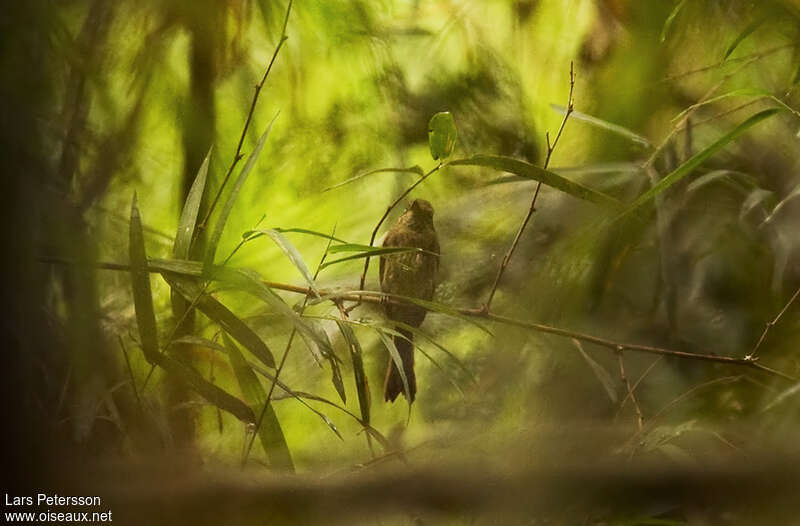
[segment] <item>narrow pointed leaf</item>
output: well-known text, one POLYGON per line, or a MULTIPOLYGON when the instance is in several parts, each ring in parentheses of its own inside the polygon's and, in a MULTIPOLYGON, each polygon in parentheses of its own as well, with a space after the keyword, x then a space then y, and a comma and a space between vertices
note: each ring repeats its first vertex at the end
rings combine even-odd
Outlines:
POLYGON ((613 208, 619 208, 621 205, 619 201, 612 197, 565 178, 557 174, 526 162, 508 157, 479 155, 471 158, 452 161, 449 165, 483 166, 510 173, 518 176, 537 181, 580 199, 613 208))
POLYGON ((728 47, 725 52, 723 60, 727 59, 736 49, 742 41, 743 41, 767 20, 766 17, 762 17, 753 21, 745 27, 728 47))
POLYGON ((390 355, 390 357, 394 364, 397 368, 401 378, 406 399, 410 401, 410 391, 402 360, 391 336, 387 335, 384 331, 378 329, 378 334, 380 338, 390 355))
POLYGON ((612 404, 616 404, 618 401, 618 397, 615 384, 607 370, 585 352, 580 341, 573 339, 573 342, 594 373, 596 377, 602 385, 612 404))
POLYGON ((211 149, 209 151, 202 163, 200 167, 186 199, 180 218, 173 248, 173 256, 177 259, 188 259, 191 244, 194 233, 199 210, 206 185, 211 149))
POLYGON ((344 440, 338 429, 332 421, 323 413, 313 407, 305 401, 305 398, 319 401, 340 409, 349 414, 349 411, 334 403, 322 397, 302 392, 295 391, 291 389, 284 383, 268 372, 256 364, 249 362, 248 363, 252 370, 260 374, 270 382, 275 382, 276 386, 280 387, 283 391, 294 398, 305 407, 318 416, 336 435, 339 439, 344 440))
POLYGON ((129 249, 130 269, 135 311, 142 349, 147 361, 153 364, 157 363, 160 354, 158 345, 157 328, 149 273, 141 219, 137 204, 137 198, 134 193, 132 204, 129 231, 129 249))
POLYGON ((241 421, 249 424, 255 422, 255 417, 252 409, 241 400, 208 381, 192 367, 179 360, 166 355, 160 355, 158 364, 169 373, 185 382, 188 386, 199 394, 211 404, 234 415, 241 421))
POLYGON ((237 197, 248 176, 252 170, 259 155, 264 145, 278 114, 276 114, 258 141, 253 151, 241 171, 215 224, 215 226, 209 239, 204 262, 204 269, 207 271, 211 269, 214 263, 216 251, 227 221, 237 197))
POLYGON ((195 302, 198 309, 211 319, 217 323, 229 334, 266 365, 275 368, 275 359, 267 346, 256 333, 219 301, 207 294, 191 279, 168 273, 162 274, 170 287, 190 302, 195 302))
POLYGON ((666 40, 666 37, 675 19, 680 11, 683 7, 687 0, 680 0, 673 9, 668 16, 662 28, 660 39, 662 43, 666 40))
MULTIPOLYGON (((651 148, 652 146, 649 140, 645 137, 617 124, 577 111, 573 111, 570 115, 571 119, 579 120, 591 125, 626 138, 646 148, 651 148)), ((551 108, 562 115, 566 114, 567 109, 561 105, 551 104, 551 108)))
POLYGON ((207 348, 213 350, 223 352, 227 352, 227 350, 221 345, 213 341, 198 336, 188 335, 172 340, 171 345, 180 344, 190 345, 207 348))
MULTIPOLYGON (((320 270, 332 265, 347 261, 390 254, 394 254, 410 252, 420 252, 437 255, 419 248, 411 247, 371 247, 365 246, 364 248, 369 249, 358 253, 331 261, 324 262, 320 267, 320 270)), ((332 248, 345 245, 336 245, 330 248, 332 248)), ((338 250, 332 250, 329 252, 338 252, 338 250)))
POLYGON ((408 168, 383 168, 370 171, 360 174, 341 182, 325 188, 321 192, 326 192, 346 185, 371 175, 382 173, 413 173, 422 177, 424 173, 421 167, 416 165, 408 168))
POLYGON ((319 295, 316 286, 315 281, 312 275, 300 254, 294 246, 285 236, 273 229, 260 229, 255 231, 268 237, 278 246, 297 269, 306 281, 311 289, 315 294, 319 295))
POLYGON ((233 370, 243 394, 255 415, 261 415, 263 410, 263 419, 260 426, 256 431, 269 460, 271 466, 277 469, 294 472, 294 464, 282 428, 271 404, 265 406, 268 395, 236 345, 227 334, 223 333, 223 338, 233 370))
POLYGON ((353 366, 354 381, 355 381, 361 416, 364 423, 370 424, 370 416, 371 400, 369 388, 368 379, 364 369, 363 358, 363 352, 360 343, 351 327, 341 320, 336 320, 338 326, 350 353, 353 366))
POLYGON ((258 298, 272 308, 272 310, 288 319, 301 334, 304 338, 308 337, 318 345, 323 355, 332 353, 330 342, 319 334, 296 312, 279 296, 261 280, 257 273, 244 269, 230 269, 223 282, 248 293, 258 298))
POLYGON ((629 205, 622 215, 629 214, 650 201, 660 194, 685 177, 705 161, 720 151, 732 141, 760 122, 783 110, 772 108, 760 112, 747 119, 708 147, 694 155, 665 177, 629 205))

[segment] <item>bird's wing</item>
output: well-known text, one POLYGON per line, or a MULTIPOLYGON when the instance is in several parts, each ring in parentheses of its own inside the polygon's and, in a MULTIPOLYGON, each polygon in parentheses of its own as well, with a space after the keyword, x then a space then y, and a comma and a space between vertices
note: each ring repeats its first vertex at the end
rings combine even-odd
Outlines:
MULTIPOLYGON (((384 239, 383 246, 388 247, 397 246, 396 233, 394 230, 390 230, 387 234, 384 239)), ((383 255, 380 257, 379 276, 381 285, 383 285, 384 279, 385 265, 386 259, 383 255)))

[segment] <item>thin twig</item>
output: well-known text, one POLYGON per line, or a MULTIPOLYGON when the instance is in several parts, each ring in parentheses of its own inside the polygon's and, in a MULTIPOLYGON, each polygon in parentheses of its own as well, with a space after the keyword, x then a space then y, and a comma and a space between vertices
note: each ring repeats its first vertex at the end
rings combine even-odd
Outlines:
POLYGON ((663 83, 670 82, 677 80, 696 74, 712 70, 733 63, 747 61, 753 59, 759 59, 785 49, 788 49, 797 46, 797 42, 793 42, 750 54, 732 58, 728 58, 720 62, 709 65, 660 79, 657 83, 663 83))
POLYGON ((130 378, 130 382, 136 399, 138 408, 140 412, 142 412, 142 405, 140 397, 137 389, 134 375, 132 369, 127 351, 121 336, 117 335, 119 345, 123 353, 127 368, 130 378))
MULTIPOLYGON (((394 208, 412 191, 420 184, 431 175, 438 171, 444 164, 440 161, 435 167, 426 173, 410 186, 396 199, 389 206, 374 228, 371 235, 369 246, 373 246, 378 232, 380 228, 394 208)), ((364 289, 368 269, 371 257, 366 257, 363 271, 360 279, 359 290, 364 289)), ((355 300, 358 302, 346 310, 348 313, 360 304, 361 300, 355 300)))
POLYGON ((800 289, 799 287, 780 311, 775 318, 767 322, 763 331, 758 341, 749 355, 751 358, 755 358, 757 353, 771 328, 776 325, 800 294, 800 289))
POLYGON ((689 109, 684 114, 662 141, 654 150, 641 167, 645 170, 652 166, 655 161, 660 155, 678 131, 684 128, 685 124, 704 103, 708 101, 726 82, 752 63, 758 60, 760 56, 751 57, 743 62, 738 68, 727 74, 718 82, 707 91, 701 98, 699 102, 689 109))
MULTIPOLYGON (((635 392, 639 385, 644 379, 661 360, 663 360, 663 356, 658 356, 648 367, 640 376, 634 383, 631 388, 631 392, 635 392)), ((620 404, 617 414, 623 409, 626 403, 629 398, 629 394, 624 397, 620 404)))
POLYGON ((196 232, 202 231, 206 226, 209 219, 219 200, 224 189, 238 162, 243 158, 242 149, 245 138, 251 122, 260 93, 266 81, 279 52, 285 42, 288 38, 286 32, 288 21, 292 6, 293 0, 289 0, 280 38, 269 63, 260 81, 256 86, 247 117, 238 142, 236 151, 220 186, 214 198, 203 219, 197 227, 196 232))
MULTIPOLYGON (((253 434, 252 434, 242 457, 242 466, 243 468, 246 464, 257 434, 262 424, 271 401, 274 390, 287 359, 289 353, 295 336, 297 333, 297 326, 293 327, 289 337, 284 351, 272 381, 263 406, 256 422, 253 434)), ((326 247, 318 264, 313 277, 315 282, 323 266, 335 234, 335 226, 326 247)), ((310 295, 317 295, 317 292, 309 289, 306 294, 302 304, 299 310, 299 314, 302 315, 309 299, 310 295)))
MULTIPOLYGON (((539 180, 535 189, 534 194, 528 212, 516 234, 512 243, 505 255, 498 270, 486 302, 483 307, 483 311, 487 313, 490 311, 490 307, 501 279, 505 271, 526 227, 535 211, 535 207, 542 184, 539 180)), ((574 94, 574 66, 571 61, 570 68, 570 84, 567 108, 555 138, 551 144, 548 131, 546 134, 547 153, 542 168, 547 169, 553 152, 557 145, 567 122, 574 109, 573 92, 574 94)))
POLYGON ((622 351, 618 351, 617 354, 620 376, 622 382, 626 389, 627 394, 624 400, 630 398, 634 406, 637 419, 637 425, 640 432, 643 429, 644 419, 641 409, 625 371, 623 353, 622 351))
MULTIPOLYGON (((571 330, 503 316, 488 312, 483 308, 461 308, 441 305, 461 315, 519 327, 539 332, 580 340, 613 350, 630 351, 700 361, 720 363, 751 368, 794 382, 799 381, 796 377, 761 364, 754 358, 747 356, 741 358, 710 353, 694 353, 653 346, 621 342, 571 330)), ((386 302, 404 304, 408 302, 396 297, 389 297, 385 292, 361 290, 350 293, 342 293, 321 289, 319 293, 322 298, 333 302, 346 301, 359 301, 378 305, 386 302)), ((311 288, 269 281, 262 281, 267 286, 274 289, 306 295, 315 295, 311 288)), ((120 263, 103 263, 95 264, 96 268, 112 270, 129 270, 129 265, 120 263)), ((147 268, 148 272, 157 273, 170 271, 151 263, 147 268)), ((46 262, 66 264, 75 263, 66 260, 54 258, 41 258, 46 262)), ((437 310, 420 303, 414 303, 415 306, 434 312, 437 310)))

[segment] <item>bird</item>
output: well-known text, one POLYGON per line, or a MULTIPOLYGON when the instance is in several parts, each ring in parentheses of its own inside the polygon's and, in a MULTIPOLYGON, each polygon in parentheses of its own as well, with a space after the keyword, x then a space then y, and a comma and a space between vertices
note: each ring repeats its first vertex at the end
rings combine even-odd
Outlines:
MULTIPOLYGON (((434 211, 431 203, 423 199, 415 199, 387 233, 383 243, 383 247, 404 247, 417 248, 422 250, 381 255, 379 271, 381 290, 385 293, 417 298, 431 301, 435 288, 435 280, 439 265, 440 246, 433 221, 434 211)), ((413 402, 417 393, 416 377, 414 371, 414 355, 413 334, 401 326, 396 326, 399 335, 394 335, 394 344, 399 354, 408 385, 407 395, 400 373, 394 360, 389 359, 384 387, 384 400, 392 403, 402 393, 407 396, 409 403, 413 402)), ((402 323, 411 327, 419 327, 424 320, 427 312, 423 307, 407 303, 401 304, 389 297, 383 302, 385 314, 388 320, 402 323)))

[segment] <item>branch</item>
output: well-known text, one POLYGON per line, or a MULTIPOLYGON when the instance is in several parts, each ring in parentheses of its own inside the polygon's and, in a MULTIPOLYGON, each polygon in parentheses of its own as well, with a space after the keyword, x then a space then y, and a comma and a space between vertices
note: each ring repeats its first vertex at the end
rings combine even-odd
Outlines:
POLYGON ((242 130, 234 157, 212 202, 203 219, 197 228, 198 232, 205 228, 210 217, 217 204, 226 185, 235 167, 243 157, 242 150, 243 144, 252 119, 255 108, 261 91, 265 83, 278 54, 284 43, 288 38, 286 30, 293 0, 289 0, 282 30, 281 36, 263 76, 260 82, 256 85, 254 94, 245 123, 242 130))
MULTIPOLYGON (((694 353, 653 346, 621 342, 567 329, 503 316, 488 312, 483 308, 461 308, 444 305, 439 305, 460 315, 489 320, 498 323, 515 326, 535 331, 583 341, 616 351, 628 351, 700 361, 721 363, 755 369, 794 382, 799 381, 794 376, 758 363, 757 359, 748 355, 742 358, 719 355, 712 353, 694 353)), ((378 305, 386 302, 404 304, 410 303, 396 296, 392 297, 383 292, 361 290, 348 293, 340 293, 323 289, 319 291, 321 298, 335 303, 342 301, 359 301, 378 305)), ((264 280, 263 284, 271 288, 306 295, 316 295, 310 288, 264 280)), ((107 262, 95 263, 96 268, 112 270, 129 270, 129 264, 107 262)), ((146 270, 153 273, 175 272, 151 259, 146 270)), ((64 264, 80 264, 74 261, 52 258, 40 258, 41 262, 64 264)), ((413 304, 432 312, 438 312, 434 308, 418 303, 413 304)))
MULTIPOLYGON (((623 351, 616 352, 617 353, 620 376, 622 382, 626 389, 627 394, 622 403, 629 398, 630 398, 635 410, 637 421, 638 430, 641 431, 644 423, 644 417, 630 382, 626 374, 624 364, 623 351)), ((621 410, 622 405, 621 403, 620 408, 621 410)))
MULTIPOLYGON (((540 180, 537 184, 528 212, 522 224, 516 234, 511 246, 505 255, 496 276, 486 302, 482 310, 487 314, 490 310, 491 304, 502 277, 526 227, 535 211, 535 206, 542 184, 540 180)), ((574 87, 574 66, 571 61, 570 68, 570 85, 567 109, 561 123, 555 138, 551 145, 549 133, 546 133, 547 154, 542 168, 547 169, 552 155, 565 127, 566 123, 574 109, 573 97, 574 87)))
POLYGON ((785 313, 800 294, 800 288, 799 287, 792 296, 776 316, 775 318, 767 322, 764 330, 749 356, 752 358, 756 357, 757 352, 766 338, 767 334, 774 325, 776 325, 785 313))

